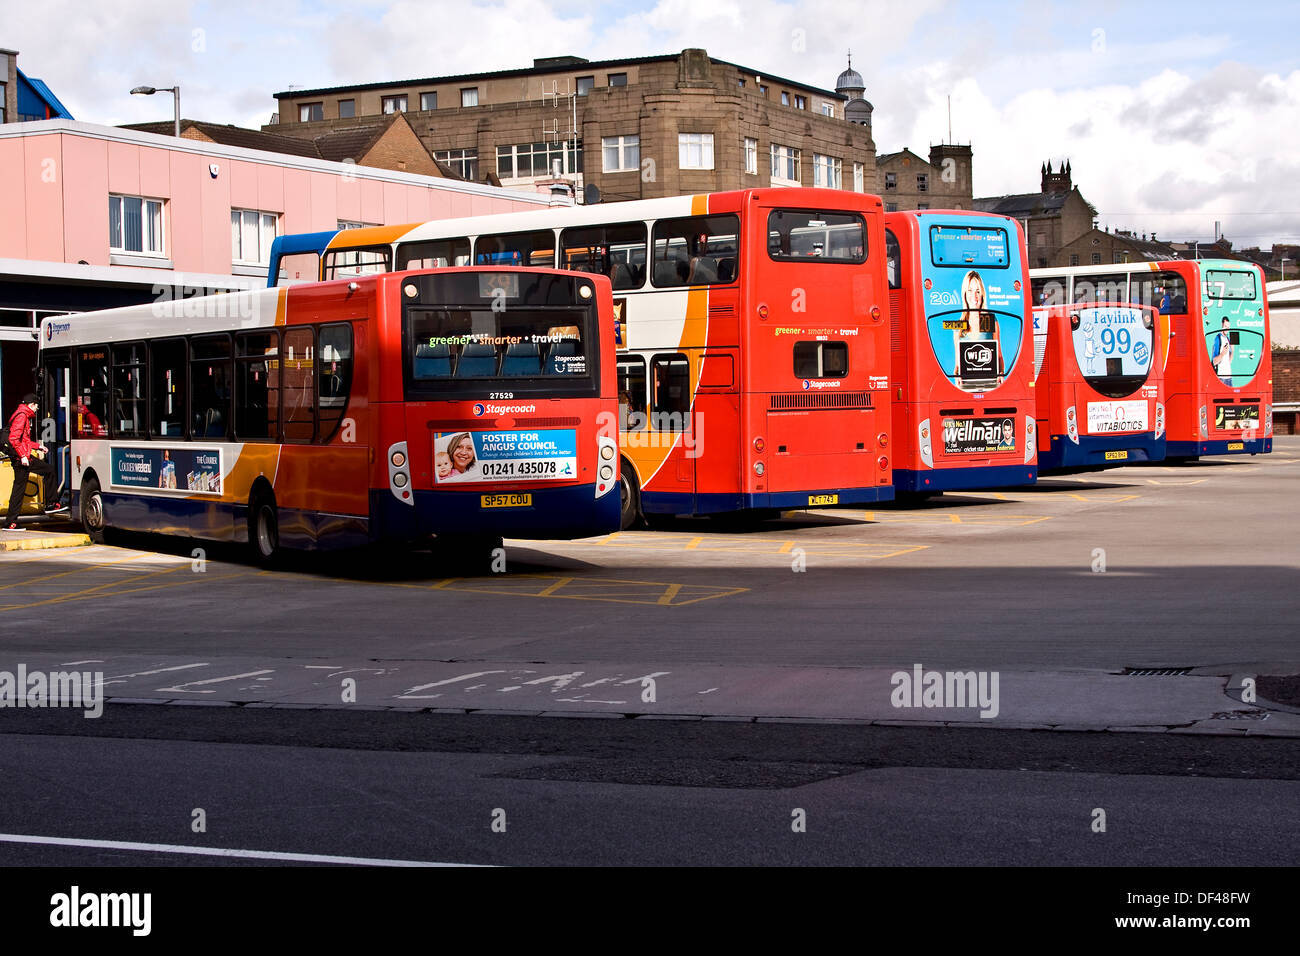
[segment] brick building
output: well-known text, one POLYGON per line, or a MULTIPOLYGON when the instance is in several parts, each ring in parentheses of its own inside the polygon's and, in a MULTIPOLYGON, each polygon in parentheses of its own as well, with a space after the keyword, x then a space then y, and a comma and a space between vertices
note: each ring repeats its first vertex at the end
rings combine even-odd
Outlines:
POLYGON ((834 92, 710 57, 703 49, 686 49, 679 54, 593 62, 575 56, 534 60, 533 68, 278 93, 278 121, 263 130, 303 139, 374 122, 385 114, 404 113, 418 136, 435 156, 465 178, 479 182, 496 176, 503 185, 531 190, 551 180, 555 164, 580 197, 586 186, 596 186, 603 200, 625 200, 773 185, 823 186, 868 192, 877 188, 875 147, 871 133, 871 106, 862 97, 862 78, 850 69, 842 74, 834 92))
MULTIPOLYGON (((1031 269, 1055 264, 1062 249, 1095 228, 1097 210, 1083 198, 1077 187, 1072 184, 1070 163, 1066 160, 1058 170, 1053 171, 1050 161, 1042 165, 1040 192, 977 198, 972 201, 976 210, 1011 216, 1019 221, 1026 235, 1031 269)), ((1089 252, 1089 260, 1081 260, 1081 264, 1089 264, 1092 256, 1089 252)))
POLYGON ((877 157, 878 189, 888 211, 915 209, 972 209, 972 151, 970 145, 941 144, 931 147, 928 161, 907 149, 877 157))

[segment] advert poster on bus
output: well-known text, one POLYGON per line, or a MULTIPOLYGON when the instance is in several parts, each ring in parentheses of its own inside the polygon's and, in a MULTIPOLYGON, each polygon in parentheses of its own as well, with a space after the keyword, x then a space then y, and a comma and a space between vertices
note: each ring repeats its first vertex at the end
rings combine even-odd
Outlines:
POLYGON ((222 493, 221 449, 195 449, 159 447, 112 447, 110 452, 111 486, 124 488, 169 490, 218 495, 222 493))
POLYGON ((1204 294, 1207 307, 1202 321, 1207 349, 1216 375, 1227 385, 1239 387, 1250 383, 1258 369, 1264 346, 1264 323, 1262 294, 1254 271, 1221 269, 1206 269, 1204 276, 1204 294))
POLYGON ((1071 310, 1070 314, 1073 345, 1079 368, 1085 377, 1118 376, 1145 377, 1150 369, 1154 329, 1146 324, 1149 319, 1140 309, 1123 307, 1100 307, 1071 310))
POLYGON ((1217 405, 1215 411, 1215 429, 1220 430, 1258 429, 1260 425, 1260 406, 1256 404, 1243 404, 1241 405, 1217 405))
POLYGON ((922 217, 928 225, 929 255, 922 253, 922 291, 930 340, 940 367, 952 383, 968 391, 985 390, 1000 383, 1017 361, 1024 330, 1025 312, 1024 279, 1021 258, 1006 227, 989 227, 986 220, 946 217, 938 223, 931 217, 922 217))
POLYGON ((943 418, 943 434, 945 454, 981 454, 1014 451, 1017 446, 1015 419, 1009 417, 992 418, 943 418))
POLYGON ((576 429, 548 430, 512 429, 436 434, 434 440, 435 485, 516 480, 540 480, 571 479, 577 476, 577 452, 576 429))
POLYGON ((1148 430, 1148 414, 1149 406, 1147 400, 1130 400, 1126 401, 1087 402, 1087 434, 1111 434, 1127 432, 1144 432, 1148 430))

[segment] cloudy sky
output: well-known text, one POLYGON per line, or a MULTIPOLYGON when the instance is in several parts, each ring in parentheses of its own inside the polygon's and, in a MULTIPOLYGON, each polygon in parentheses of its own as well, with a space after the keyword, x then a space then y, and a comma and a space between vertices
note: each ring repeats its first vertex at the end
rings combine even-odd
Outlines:
POLYGON ((1102 224, 1183 239, 1212 239, 1216 219, 1236 246, 1300 241, 1300 3, 1181 3, 973 2, 969 0, 801 0, 647 0, 592 3, 588 0, 394 0, 222 0, 125 0, 93 5, 82 0, 0 1, 0 47, 18 48, 23 71, 46 81, 78 120, 111 124, 171 118, 170 97, 129 97, 133 85, 181 86, 186 117, 257 127, 269 121, 276 91, 531 66, 532 57, 574 54, 594 60, 668 53, 692 46, 763 72, 832 88, 850 47, 875 109, 873 135, 880 153, 908 147, 921 154, 948 135, 947 98, 951 96, 953 138, 974 148, 975 196, 1037 190, 1041 162, 1070 158, 1076 184, 1100 212, 1102 224))

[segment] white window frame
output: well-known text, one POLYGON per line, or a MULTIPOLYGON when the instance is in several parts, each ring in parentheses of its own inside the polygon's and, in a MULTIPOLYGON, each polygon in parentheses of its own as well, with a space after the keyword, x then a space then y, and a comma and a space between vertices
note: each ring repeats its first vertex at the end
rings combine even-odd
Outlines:
POLYGON ((110 194, 109 199, 110 252, 126 255, 147 256, 157 258, 166 258, 165 216, 165 200, 124 194, 110 194), (125 203, 131 200, 141 202, 141 250, 125 248, 125 203), (118 224, 117 235, 114 235, 112 214, 114 203, 118 210, 118 224), (156 232, 156 248, 146 247, 150 231, 156 232), (146 227, 146 223, 151 223, 152 229, 146 227), (151 214, 150 207, 156 207, 151 214))
POLYGON ((460 89, 461 97, 461 108, 477 107, 479 104, 479 91, 477 86, 473 87, 465 88, 460 89))
POLYGON ((386 115, 398 112, 407 112, 409 103, 408 94, 396 94, 382 97, 382 112, 386 115))
POLYGON ((714 170, 714 135, 710 133, 678 133, 679 155, 679 169, 702 170, 714 170))
POLYGON ((744 140, 744 170, 746 174, 758 175, 758 139, 746 137, 744 140))
POLYGON ((791 178, 785 175, 779 175, 778 171, 783 174, 793 170, 797 177, 801 175, 801 149, 772 142, 770 149, 770 168, 772 185, 802 186, 801 178, 791 178))
POLYGON ((232 229, 232 265, 269 265, 270 248, 273 241, 279 234, 279 213, 231 207, 232 229), (256 242, 255 255, 249 257, 246 241, 249 228, 256 242), (247 221, 249 217, 254 217, 251 227, 247 221))
POLYGON ((834 118, 835 114, 835 106, 830 103, 823 102, 821 105, 821 110, 823 115, 834 118))
POLYGON ((827 155, 814 153, 814 187, 842 189, 842 159, 827 155))
POLYGON ((639 141, 639 134, 602 137, 602 172, 609 173, 635 171, 640 168, 639 141), (614 163, 609 162, 612 155, 614 163))
POLYGON ((299 104, 299 122, 312 122, 323 121, 324 117, 324 102, 318 102, 299 104), (316 108, 319 108, 321 116, 315 120, 311 116, 311 111, 316 108))
POLYGON ((478 158, 477 149, 462 148, 436 151, 432 152, 435 159, 452 167, 464 178, 471 181, 476 181, 478 177, 478 158), (473 169, 469 167, 468 163, 473 163, 473 169))
POLYGON ((853 191, 861 193, 865 191, 865 175, 864 164, 856 161, 853 166, 853 191))

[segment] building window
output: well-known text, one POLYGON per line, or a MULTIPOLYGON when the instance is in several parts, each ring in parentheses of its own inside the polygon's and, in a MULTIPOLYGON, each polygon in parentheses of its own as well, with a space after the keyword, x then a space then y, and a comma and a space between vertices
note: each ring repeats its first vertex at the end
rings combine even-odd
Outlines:
POLYGON ((573 175, 582 171, 583 144, 566 141, 554 143, 533 143, 497 147, 497 176, 503 180, 549 176, 556 161, 562 162, 561 175, 573 175))
POLYGON ((796 108, 802 110, 806 109, 806 97, 801 95, 796 95, 794 98, 796 108))
POLYGON ((163 201, 131 196, 110 195, 109 202, 110 226, 110 250, 118 252, 158 256, 164 256, 164 246, 162 212, 163 201))
POLYGON ((461 90, 461 108, 478 106, 478 87, 466 88, 461 90))
POLYGON ((252 210, 231 209, 232 263, 264 265, 269 262, 270 247, 277 234, 277 214, 252 210))
POLYGON ((758 143, 757 139, 751 138, 744 138, 744 173, 758 175, 758 143))
POLYGON ((299 109, 299 122, 306 122, 319 121, 324 119, 324 109, 323 102, 300 104, 299 109))
POLYGON ((437 110, 437 91, 420 93, 420 107, 422 111, 437 110))
POLYGON ((1091 253, 1091 264, 1098 265, 1096 264, 1101 264, 1101 253, 1091 253))
POLYGON ((814 153, 814 186, 828 188, 838 189, 842 188, 842 159, 814 153))
POLYGON ((773 182, 781 182, 793 185, 801 185, 800 172, 801 154, 799 149, 772 143, 770 153, 770 160, 771 175, 773 182))
POLYGON ((759 89, 762 96, 767 97, 769 90, 769 86, 762 84, 760 84, 759 89))
POLYGON ((885 190, 895 190, 897 187, 897 180, 896 173, 888 172, 884 175, 885 183, 885 190))
POLYGON ((408 97, 403 93, 402 95, 386 96, 382 98, 382 113, 389 114, 397 112, 407 112, 408 97))
POLYGON ((917 208, 920 211, 927 210, 931 207, 929 203, 918 203, 917 208))
POLYGON ((602 137, 603 172, 609 173, 616 172, 633 171, 639 168, 640 164, 638 135, 602 137))
POLYGON ((928 191, 928 174, 921 173, 916 175, 916 187, 918 192, 924 192, 928 191))
POLYGON ((745 77, 740 77, 738 80, 738 87, 742 89, 746 87, 747 82, 745 77))
POLYGON ((434 158, 448 165, 466 180, 477 181, 478 175, 478 158, 476 149, 453 149, 434 152, 434 158))
POLYGON ((608 87, 625 87, 627 84, 627 73, 610 73, 608 76, 608 87))
POLYGON ((7 120, 6 115, 6 82, 0 79, 0 124, 4 124, 7 120))
POLYGON ((864 164, 855 162, 853 169, 853 190, 856 192, 865 192, 864 171, 864 164))
POLYGON ((594 87, 594 76, 584 76, 576 78, 576 89, 577 95, 582 96, 588 95, 594 87))
POLYGON ((790 95, 788 91, 782 91, 781 96, 781 104, 785 106, 790 106, 790 95))
POLYGON ((699 169, 710 170, 714 168, 714 157, 713 153, 714 139, 712 133, 679 133, 679 169, 699 169))
POLYGON ((898 212, 898 202, 890 202, 885 204, 885 212, 898 212))
POLYGON ((822 103, 822 114, 826 116, 833 117, 835 116, 835 109, 833 104, 827 103, 822 103))
POLYGON ((1072 267, 1079 265, 1079 256, 1076 254, 1071 254, 1069 257, 1069 265, 1072 267))
POLYGON ((338 112, 339 118, 351 118, 355 117, 355 99, 345 99, 338 101, 338 112))

